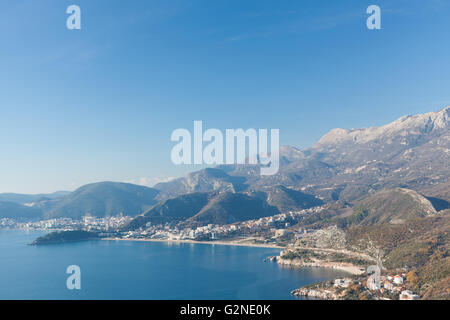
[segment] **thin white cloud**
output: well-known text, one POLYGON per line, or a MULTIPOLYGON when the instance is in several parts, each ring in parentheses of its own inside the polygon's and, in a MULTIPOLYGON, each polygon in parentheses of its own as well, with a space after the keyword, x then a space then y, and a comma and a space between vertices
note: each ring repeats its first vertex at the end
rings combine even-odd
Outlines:
POLYGON ((176 179, 176 177, 141 177, 137 178, 129 179, 122 182, 130 183, 143 186, 152 187, 158 183, 164 182, 168 182, 172 180, 176 179))

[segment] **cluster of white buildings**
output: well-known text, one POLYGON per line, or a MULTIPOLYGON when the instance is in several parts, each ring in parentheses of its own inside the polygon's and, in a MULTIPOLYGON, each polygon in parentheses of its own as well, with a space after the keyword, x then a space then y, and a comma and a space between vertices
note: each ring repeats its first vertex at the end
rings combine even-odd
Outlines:
POLYGON ((335 279, 333 284, 335 287, 339 287, 346 288, 353 282, 353 280, 349 278, 343 278, 341 279, 335 279))
POLYGON ((373 278, 369 278, 367 282, 367 288, 370 290, 380 290, 381 293, 384 293, 386 291, 393 293, 399 294, 399 300, 415 300, 420 299, 420 296, 416 294, 409 290, 405 290, 404 286, 403 286, 406 276, 403 272, 402 274, 383 276, 380 277, 380 281, 378 284, 373 278))
MULTIPOLYGON (((32 230, 34 229, 39 230, 56 230, 54 229, 63 230, 78 229, 82 227, 82 222, 78 220, 73 220, 69 218, 54 218, 56 219, 51 219, 36 221, 31 221, 25 222, 17 221, 13 219, 9 219, 7 227, 8 226, 11 228, 17 229, 32 230)), ((0 226, 6 227, 6 225, 0 222, 0 226)))
POLYGON ((0 228, 9 228, 31 230, 69 230, 80 229, 88 231, 115 231, 120 226, 131 221, 133 218, 126 216, 121 216, 97 218, 88 215, 79 220, 74 220, 70 218, 59 218, 36 221, 28 222, 22 222, 11 219, 0 219, 0 228))
POLYGON ((16 221, 13 219, 7 218, 3 218, 1 219, 0 220, 0 229, 3 228, 14 228, 16 225, 16 221))
MULTIPOLYGON (((291 234, 287 229, 301 217, 310 214, 322 211, 324 207, 316 207, 298 211, 291 211, 268 217, 224 225, 209 224, 201 226, 185 226, 181 223, 176 225, 170 223, 153 225, 154 224, 148 223, 143 227, 135 231, 130 231, 121 235, 125 238, 144 238, 155 239, 184 240, 207 239, 213 240, 236 236, 254 235, 261 231, 261 241, 274 241, 279 238, 291 234)), ((70 218, 59 218, 28 222, 21 222, 10 219, 0 219, 0 228, 30 229, 45 230, 72 230, 77 229, 102 232, 107 234, 116 235, 121 226, 125 225, 131 221, 131 217, 123 215, 99 218, 87 214, 79 220, 74 220, 70 218)), ((308 230, 294 230, 297 239, 308 233, 308 230)))
POLYGON ((149 222, 144 228, 138 231, 129 231, 122 237, 127 238, 144 238, 157 239, 180 240, 193 240, 203 236, 213 240, 218 238, 218 236, 238 230, 238 226, 234 225, 221 226, 210 224, 199 227, 186 228, 170 227, 169 224, 161 225, 151 225, 149 222))
POLYGON ((399 296, 399 300, 419 300, 420 298, 420 296, 416 294, 409 290, 405 290, 401 292, 399 296))
POLYGON ((99 218, 93 217, 89 215, 85 215, 82 220, 82 229, 89 231, 115 231, 121 226, 130 222, 132 218, 128 216, 118 215, 120 216, 110 216, 99 218))
MULTIPOLYGON (((298 211, 292 211, 268 217, 225 225, 220 225, 210 224, 202 226, 192 227, 185 227, 171 226, 167 223, 163 225, 161 224, 155 225, 148 223, 138 231, 131 231, 124 235, 124 238, 146 238, 157 239, 180 240, 192 240, 200 238, 207 238, 212 240, 224 238, 238 232, 243 234, 247 233, 251 234, 263 230, 268 230, 273 238, 278 238, 290 233, 287 229, 292 221, 297 221, 302 216, 323 210, 322 206, 310 209, 298 211)), ((299 230, 298 233, 305 234, 307 230, 299 230)))

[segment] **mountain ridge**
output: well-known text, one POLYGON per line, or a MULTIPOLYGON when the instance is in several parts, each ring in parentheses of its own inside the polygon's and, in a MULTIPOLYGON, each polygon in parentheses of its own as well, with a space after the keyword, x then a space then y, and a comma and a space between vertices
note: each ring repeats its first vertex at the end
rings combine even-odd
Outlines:
POLYGON ((403 116, 396 120, 388 124, 378 127, 372 127, 360 129, 349 129, 335 128, 323 136, 313 148, 319 147, 325 144, 336 144, 349 141, 355 143, 365 143, 373 141, 381 137, 392 136, 398 135, 402 136, 405 130, 411 130, 411 127, 420 131, 413 131, 414 134, 424 133, 419 129, 431 131, 436 130, 445 129, 448 125, 450 114, 450 105, 438 111, 421 114, 403 116))
MULTIPOLYGON (((352 130, 334 129, 325 135, 311 148, 303 150, 290 146, 280 147, 280 171, 272 176, 259 176, 259 165, 222 165, 193 172, 185 176, 172 181, 158 184, 152 188, 109 182, 86 185, 67 195, 60 197, 44 199, 31 204, 42 211, 43 216, 48 218, 64 216, 79 217, 89 212, 97 216, 123 213, 135 216, 143 213, 163 201, 191 193, 205 193, 210 194, 233 193, 262 198, 268 206, 275 205, 280 210, 295 209, 296 203, 291 196, 287 197, 285 192, 273 203, 278 186, 289 189, 288 193, 300 192, 298 196, 303 199, 305 193, 328 203, 337 201, 356 202, 383 189, 404 188, 413 190, 439 202, 445 207, 450 201, 450 138, 449 123, 450 107, 446 107, 438 111, 402 117, 384 126, 352 130), (110 184, 115 184, 115 188, 107 188, 110 184), (91 186, 104 186, 97 190, 91 186), (128 190, 121 188, 126 185, 128 190)), ((22 212, 22 208, 18 207, 18 212, 22 212)))
POLYGON ((124 228, 134 230, 144 226, 148 222, 158 224, 169 222, 184 222, 188 224, 226 224, 248 220, 256 219, 277 214, 287 210, 298 210, 307 209, 324 203, 320 200, 311 195, 283 187, 279 187, 271 190, 255 192, 245 192, 239 193, 227 191, 202 193, 202 192, 186 194, 164 200, 133 220, 124 228), (267 199, 273 196, 273 192, 284 194, 280 197, 284 201, 272 201, 267 199))

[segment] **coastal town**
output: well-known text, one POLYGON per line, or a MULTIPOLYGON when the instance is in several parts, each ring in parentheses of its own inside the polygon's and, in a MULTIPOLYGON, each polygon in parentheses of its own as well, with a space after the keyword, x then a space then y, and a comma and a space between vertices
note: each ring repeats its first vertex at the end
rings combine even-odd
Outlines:
POLYGON ((238 240, 257 243, 286 244, 290 240, 299 238, 304 234, 312 230, 299 229, 293 230, 290 227, 296 224, 301 217, 324 210, 321 206, 304 210, 287 212, 268 217, 229 224, 221 225, 210 224, 193 226, 187 226, 182 223, 178 224, 169 223, 163 224, 155 224, 149 223, 137 230, 126 232, 122 237, 126 239, 154 239, 175 241, 190 240, 212 241, 216 240, 233 241, 238 240))
POLYGON ((6 218, 0 219, 0 229, 42 230, 47 232, 81 230, 96 234, 104 240, 165 241, 184 242, 195 242, 237 245, 246 245, 276 247, 282 249, 279 256, 269 257, 263 261, 277 262, 280 266, 299 267, 321 267, 339 269, 349 273, 349 277, 331 280, 296 289, 291 292, 294 296, 336 300, 352 298, 414 300, 421 298, 406 285, 408 276, 406 272, 382 274, 377 282, 366 273, 366 268, 371 262, 371 257, 360 253, 352 253, 345 250, 327 249, 322 246, 329 246, 326 242, 333 241, 335 247, 340 247, 339 229, 335 227, 317 230, 304 228, 296 226, 297 222, 303 217, 324 211, 324 207, 320 206, 304 210, 292 211, 258 219, 223 225, 210 224, 194 226, 187 226, 182 223, 174 223, 156 224, 148 223, 136 230, 122 230, 122 227, 132 221, 132 217, 121 215, 111 217, 97 218, 87 214, 82 219, 76 220, 69 218, 59 218, 35 221, 18 221, 6 218), (318 243, 317 238, 321 241, 326 243, 318 243), (317 242, 311 242, 313 238, 317 242))
POLYGON ((408 288, 407 281, 407 274, 404 273, 398 274, 391 273, 386 275, 380 276, 380 282, 376 281, 370 281, 375 278, 368 277, 368 279, 360 278, 340 278, 309 286, 294 290, 291 293, 296 296, 324 299, 328 300, 357 299, 366 300, 370 299, 377 300, 419 300, 421 297, 408 288))
POLYGON ((115 233, 121 225, 125 224, 131 221, 132 217, 120 215, 113 217, 96 218, 86 214, 81 220, 76 220, 69 218, 59 218, 31 221, 24 221, 7 218, 0 219, 0 229, 38 230, 50 232, 55 231, 80 230, 91 231, 96 231, 104 233, 115 233))
POLYGON ((288 240, 298 239, 312 230, 302 229, 288 230, 288 228, 297 223, 300 217, 322 211, 324 207, 316 207, 305 210, 293 211, 259 219, 223 225, 212 224, 193 226, 186 226, 181 223, 147 224, 137 230, 129 231, 121 231, 121 227, 130 222, 132 217, 120 215, 113 217, 95 218, 88 214, 78 221, 70 218, 59 218, 29 222, 23 222, 6 218, 0 219, 0 228, 52 231, 81 230, 106 234, 112 237, 131 240, 136 239, 149 239, 173 241, 192 240, 205 241, 247 239, 252 242, 261 243, 284 244, 288 240))

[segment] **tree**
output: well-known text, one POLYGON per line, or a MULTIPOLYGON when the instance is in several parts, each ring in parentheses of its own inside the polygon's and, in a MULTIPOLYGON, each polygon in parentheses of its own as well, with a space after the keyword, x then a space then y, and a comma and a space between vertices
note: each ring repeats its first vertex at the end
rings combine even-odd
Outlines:
POLYGON ((419 287, 419 282, 420 280, 416 270, 412 270, 406 274, 406 278, 407 282, 413 289, 417 290, 419 287))

